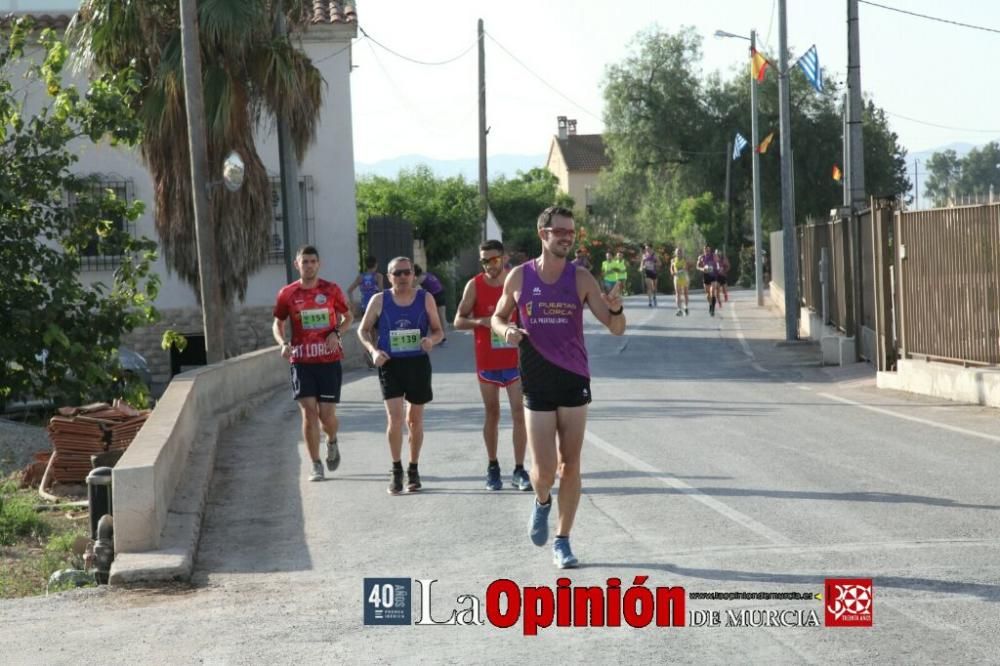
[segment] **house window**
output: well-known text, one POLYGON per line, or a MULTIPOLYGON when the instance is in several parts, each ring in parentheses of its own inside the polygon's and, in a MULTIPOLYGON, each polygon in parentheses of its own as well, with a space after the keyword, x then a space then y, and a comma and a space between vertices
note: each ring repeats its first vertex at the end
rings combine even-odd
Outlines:
MULTIPOLYGON (((272 221, 270 233, 270 245, 267 257, 267 264, 282 264, 284 260, 284 238, 281 178, 273 175, 270 179, 272 198, 272 221)), ((299 190, 302 213, 302 224, 304 231, 305 242, 311 242, 315 235, 313 225, 314 221, 312 196, 313 188, 313 180, 311 176, 303 176, 299 182, 299 190)))
MULTIPOLYGON (((71 192, 66 193, 68 204, 72 210, 81 198, 100 197, 108 190, 112 191, 116 197, 130 204, 134 198, 134 182, 128 178, 98 174, 94 174, 87 180, 82 194, 71 192)), ((108 252, 107 244, 100 248, 96 236, 91 243, 81 251, 81 271, 102 271, 115 270, 120 264, 123 257, 123 252, 108 252)), ((132 235, 136 233, 135 225, 122 216, 111 217, 111 222, 117 231, 132 235)))

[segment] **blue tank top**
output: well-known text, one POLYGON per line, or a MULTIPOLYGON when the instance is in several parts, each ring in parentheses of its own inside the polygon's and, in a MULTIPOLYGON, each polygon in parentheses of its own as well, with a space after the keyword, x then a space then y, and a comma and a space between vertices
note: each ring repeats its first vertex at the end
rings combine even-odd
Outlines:
POLYGON ((379 288, 377 278, 375 272, 365 272, 360 274, 361 280, 359 287, 361 295, 361 300, 362 310, 367 309, 368 304, 372 297, 379 292, 379 288))
POLYGON ((429 327, 429 320, 427 315, 425 290, 418 288, 412 304, 405 306, 400 306, 394 301, 391 289, 384 289, 382 307, 378 323, 378 348, 388 353, 391 358, 402 358, 426 355, 420 345, 421 338, 426 337, 429 327))

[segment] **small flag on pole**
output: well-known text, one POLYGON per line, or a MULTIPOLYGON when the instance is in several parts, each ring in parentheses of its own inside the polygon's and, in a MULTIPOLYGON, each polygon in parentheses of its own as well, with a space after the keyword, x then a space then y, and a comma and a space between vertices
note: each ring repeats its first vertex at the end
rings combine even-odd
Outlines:
POLYGON ((773 139, 775 132, 771 132, 758 146, 757 151, 760 154, 765 154, 769 146, 773 139))
POLYGON ((838 165, 834 164, 832 168, 832 178, 839 183, 842 179, 842 174, 840 169, 838 165))
POLYGON ((737 132, 734 139, 733 160, 735 160, 739 158, 744 148, 748 145, 748 141, 738 132, 737 132))
POLYGON ((760 82, 762 82, 764 78, 766 69, 770 63, 760 52, 755 49, 751 49, 752 58, 751 59, 751 73, 753 78, 760 82))
POLYGON ((814 43, 800 58, 797 63, 804 73, 809 82, 817 92, 823 92, 822 73, 819 63, 817 50, 814 43))

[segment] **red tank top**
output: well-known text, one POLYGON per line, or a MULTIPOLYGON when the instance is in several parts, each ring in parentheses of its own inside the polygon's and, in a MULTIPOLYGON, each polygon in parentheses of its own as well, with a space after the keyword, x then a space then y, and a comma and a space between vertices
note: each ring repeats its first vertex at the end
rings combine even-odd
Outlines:
MULTIPOLYGON (((516 368, 518 364, 518 351, 516 347, 507 345, 501 336, 496 335, 489 328, 478 326, 474 329, 476 365, 477 370, 496 370, 516 368)), ((490 286, 485 280, 485 275, 481 273, 474 278, 475 283, 476 297, 472 312, 473 317, 485 317, 492 316, 503 292, 503 286, 490 286)), ((516 317, 511 321, 516 321, 516 317)))

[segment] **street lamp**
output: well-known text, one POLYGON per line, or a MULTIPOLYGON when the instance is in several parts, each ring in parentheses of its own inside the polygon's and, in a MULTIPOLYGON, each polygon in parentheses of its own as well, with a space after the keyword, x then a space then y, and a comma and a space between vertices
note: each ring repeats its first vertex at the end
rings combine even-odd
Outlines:
MULTIPOLYGON (((751 72, 751 105, 752 109, 751 132, 751 140, 753 148, 752 156, 753 206, 754 268, 756 297, 758 306, 763 306, 763 262, 762 258, 763 246, 760 196, 758 114, 757 89, 757 81, 751 72)), ((751 30, 749 38, 745 36, 732 33, 717 29, 713 35, 717 38, 736 38, 750 41, 751 60, 756 49, 756 30, 751 30)))

